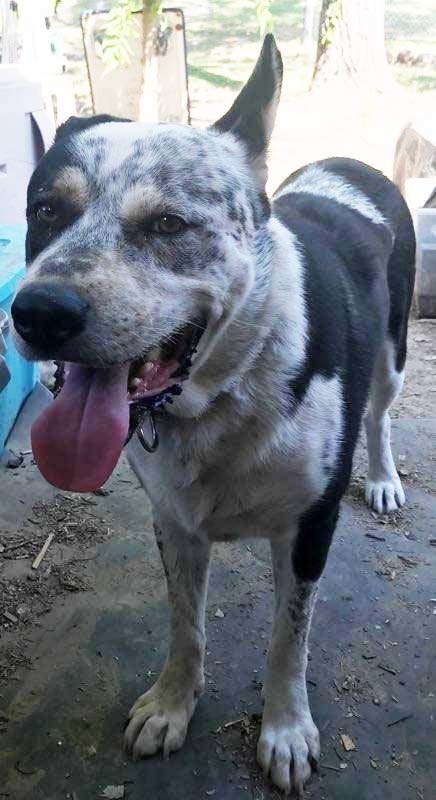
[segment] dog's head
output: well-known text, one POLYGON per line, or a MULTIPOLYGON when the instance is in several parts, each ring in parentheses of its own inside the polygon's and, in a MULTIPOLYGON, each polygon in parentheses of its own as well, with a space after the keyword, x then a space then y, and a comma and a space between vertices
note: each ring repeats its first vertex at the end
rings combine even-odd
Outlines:
POLYGON ((58 131, 54 143, 33 174, 28 191, 27 274, 12 307, 17 345, 28 359, 67 361, 71 366, 65 387, 51 408, 34 426, 34 449, 43 473, 61 488, 92 489, 115 464, 128 430, 128 401, 156 394, 180 381, 186 354, 201 335, 191 372, 191 382, 207 362, 218 340, 245 300, 255 281, 257 251, 270 210, 265 191, 267 150, 280 91, 282 72, 281 58, 272 36, 267 36, 253 74, 228 113, 207 131, 167 124, 151 125, 103 116, 86 119, 71 118, 58 131), (60 443, 78 463, 66 476, 53 454, 60 443))

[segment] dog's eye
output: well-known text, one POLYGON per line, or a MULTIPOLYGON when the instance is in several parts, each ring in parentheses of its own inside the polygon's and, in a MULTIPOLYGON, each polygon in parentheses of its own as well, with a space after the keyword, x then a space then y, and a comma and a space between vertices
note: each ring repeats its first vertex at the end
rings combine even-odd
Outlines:
POLYGON ((186 226, 185 222, 179 217, 175 215, 167 214, 162 214, 159 218, 155 220, 153 227, 156 232, 164 234, 175 234, 181 232, 186 226))
POLYGON ((41 222, 52 222, 56 220, 57 215, 55 210, 52 205, 48 204, 43 204, 37 207, 36 212, 36 219, 41 222))

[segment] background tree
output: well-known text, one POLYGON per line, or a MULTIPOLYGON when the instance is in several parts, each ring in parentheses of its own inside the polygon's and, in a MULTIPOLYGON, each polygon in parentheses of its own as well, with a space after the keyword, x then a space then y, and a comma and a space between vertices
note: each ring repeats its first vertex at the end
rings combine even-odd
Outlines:
POLYGON ((147 47, 147 40, 153 28, 162 0, 116 0, 109 13, 108 22, 103 43, 103 49, 105 58, 109 64, 119 63, 124 64, 129 63, 131 56, 130 39, 135 30, 133 15, 142 11, 142 29, 144 49, 144 55, 147 47))
POLYGON ((352 81, 364 89, 384 89, 389 79, 389 74, 384 41, 384 0, 323 0, 320 19, 317 54, 313 80, 314 86, 335 79, 347 82, 352 81))
POLYGON ((305 45, 312 46, 316 41, 316 31, 317 13, 319 10, 319 0, 306 0, 305 9, 303 33, 303 41, 305 45))

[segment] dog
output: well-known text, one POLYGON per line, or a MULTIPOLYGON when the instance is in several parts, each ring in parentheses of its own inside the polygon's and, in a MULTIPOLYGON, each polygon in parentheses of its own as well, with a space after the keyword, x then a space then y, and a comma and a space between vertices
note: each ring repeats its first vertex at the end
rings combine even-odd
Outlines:
POLYGON ((309 631, 317 590, 352 467, 353 451, 364 420, 370 461, 365 500, 377 513, 394 511, 406 501, 391 452, 389 410, 403 383, 409 310, 413 291, 415 242, 411 216, 397 188, 380 172, 352 159, 331 158, 303 167, 283 182, 270 201, 266 194, 266 157, 282 83, 282 61, 273 37, 268 34, 253 73, 228 112, 206 131, 175 124, 150 125, 102 116, 71 119, 59 128, 54 144, 36 168, 28 189, 27 273, 12 306, 17 346, 29 360, 57 360, 68 365, 64 387, 32 428, 33 451, 43 475, 62 490, 87 491, 101 486, 113 469, 125 443, 130 462, 151 501, 156 537, 166 574, 171 615, 170 651, 159 679, 134 703, 125 733, 126 747, 137 757, 180 749, 204 683, 205 611, 210 553, 213 542, 244 537, 270 538, 277 604, 263 690, 264 710, 256 757, 277 788, 301 793, 320 754, 319 735, 310 712, 306 684, 309 631), (138 438, 132 430, 132 411, 144 412, 138 438))

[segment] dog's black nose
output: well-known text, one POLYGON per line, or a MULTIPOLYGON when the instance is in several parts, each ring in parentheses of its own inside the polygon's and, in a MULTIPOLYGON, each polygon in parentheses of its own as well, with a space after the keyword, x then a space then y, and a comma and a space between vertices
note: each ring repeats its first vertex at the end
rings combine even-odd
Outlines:
POLYGON ((88 304, 73 288, 54 284, 30 284, 19 291, 12 305, 11 312, 15 328, 21 337, 28 343, 37 347, 46 348, 60 344, 77 335, 84 329, 88 304))

